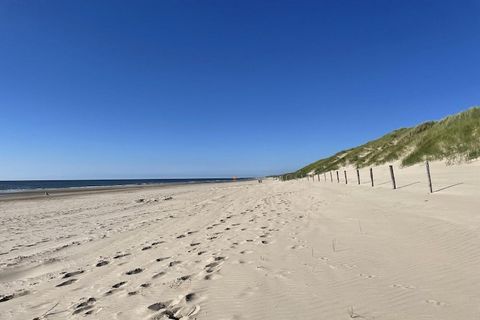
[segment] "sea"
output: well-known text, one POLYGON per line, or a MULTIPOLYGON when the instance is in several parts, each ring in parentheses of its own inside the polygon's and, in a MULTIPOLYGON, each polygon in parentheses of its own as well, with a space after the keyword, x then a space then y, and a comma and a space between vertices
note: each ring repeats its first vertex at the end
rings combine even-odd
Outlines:
MULTIPOLYGON (((31 191, 36 191, 46 189, 57 189, 80 188, 110 187, 123 186, 137 186, 159 184, 163 185, 168 184, 182 184, 203 183, 226 182, 233 181, 233 178, 199 178, 195 179, 120 179, 114 180, 110 179, 98 180, 29 180, 7 181, 0 181, 0 194, 20 192, 31 191)), ((245 180, 248 178, 238 178, 237 180, 245 180)))

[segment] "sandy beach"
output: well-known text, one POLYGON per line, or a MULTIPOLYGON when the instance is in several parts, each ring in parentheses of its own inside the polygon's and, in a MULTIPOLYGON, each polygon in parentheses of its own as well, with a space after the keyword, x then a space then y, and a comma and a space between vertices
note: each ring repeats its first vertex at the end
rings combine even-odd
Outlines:
POLYGON ((480 161, 450 167, 440 162, 431 164, 434 194, 428 192, 424 164, 395 171, 398 189, 393 191, 387 166, 374 168, 376 186, 371 188, 368 169, 362 169, 360 186, 354 170, 348 168, 348 185, 340 169, 340 182, 314 178, 283 182, 267 179, 261 185, 255 181, 126 190, 0 202, 0 319, 308 319, 477 319, 480 315, 480 210, 480 161))

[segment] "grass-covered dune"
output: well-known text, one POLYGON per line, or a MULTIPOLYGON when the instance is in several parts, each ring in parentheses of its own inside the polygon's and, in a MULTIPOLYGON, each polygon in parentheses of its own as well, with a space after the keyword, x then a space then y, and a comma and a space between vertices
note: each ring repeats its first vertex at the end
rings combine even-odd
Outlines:
POLYGON ((423 123, 415 127, 399 129, 385 135, 380 138, 366 143, 360 146, 339 152, 333 156, 319 160, 304 167, 292 173, 287 177, 302 176, 310 172, 320 173, 334 170, 347 165, 352 165, 358 168, 383 164, 389 162, 400 160, 403 166, 409 166, 427 160, 446 160, 450 162, 458 162, 471 160, 480 157, 480 107, 474 107, 461 113, 447 117, 439 121, 431 121, 423 123))

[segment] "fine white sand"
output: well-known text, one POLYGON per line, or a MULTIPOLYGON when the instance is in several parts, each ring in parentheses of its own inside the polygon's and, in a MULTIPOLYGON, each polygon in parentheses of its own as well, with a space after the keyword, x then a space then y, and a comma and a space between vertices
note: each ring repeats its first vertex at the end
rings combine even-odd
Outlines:
POLYGON ((362 183, 358 186, 355 170, 348 168, 349 185, 345 185, 343 170, 340 171, 341 183, 319 180, 245 182, 145 189, 0 202, 0 319, 281 319, 478 319, 480 315, 480 163, 448 167, 441 163, 432 163, 434 193, 429 195, 424 165, 401 169, 395 167, 398 190, 392 189, 387 165, 374 168, 376 187, 370 187, 368 169, 361 170, 362 183))

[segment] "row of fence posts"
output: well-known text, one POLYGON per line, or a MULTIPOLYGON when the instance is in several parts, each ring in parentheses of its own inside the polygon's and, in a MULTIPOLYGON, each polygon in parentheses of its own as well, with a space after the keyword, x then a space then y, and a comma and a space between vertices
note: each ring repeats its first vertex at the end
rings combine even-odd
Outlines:
MULTIPOLYGON (((430 168, 429 161, 426 161, 425 163, 429 189, 430 193, 433 193, 433 188, 432 184, 430 168)), ((397 189, 396 179, 393 166, 389 165, 390 176, 391 178, 393 189, 397 189)), ((375 186, 374 179, 373 168, 369 168, 370 178, 371 182, 371 186, 373 187, 375 186)), ((359 169, 356 169, 357 177, 357 182, 359 186, 361 184, 360 173, 359 169)), ((348 184, 347 170, 344 170, 345 184, 348 184)), ((336 175, 337 183, 340 183, 340 178, 338 169, 336 171, 336 175)), ((329 171, 330 175, 330 179, 333 184, 333 178, 332 171, 329 171)), ((323 172, 324 180, 327 181, 327 177, 326 172, 323 172)), ((287 174, 283 180, 288 180, 290 174, 287 174)), ((317 179, 320 183, 320 172, 317 175, 317 179)), ((312 175, 312 180, 315 181, 315 175, 312 175)), ((309 180, 309 175, 307 175, 307 180, 309 180)), ((294 178, 296 179, 299 177, 297 176, 294 178)))

